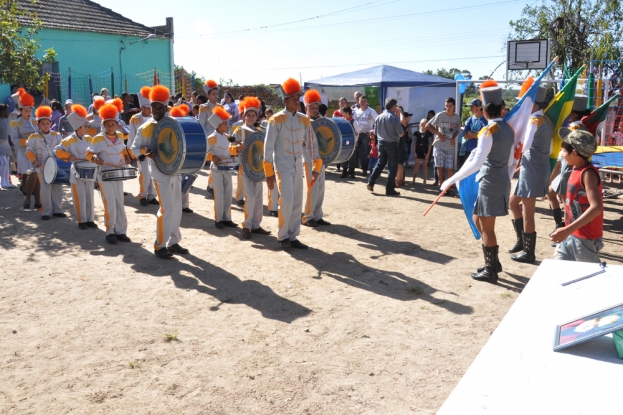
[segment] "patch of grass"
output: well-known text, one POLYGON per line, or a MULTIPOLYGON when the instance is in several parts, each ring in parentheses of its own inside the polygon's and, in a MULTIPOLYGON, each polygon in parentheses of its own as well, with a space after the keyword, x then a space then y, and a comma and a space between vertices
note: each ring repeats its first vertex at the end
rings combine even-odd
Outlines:
POLYGON ((165 336, 165 341, 167 342, 171 342, 176 341, 176 342, 180 341, 178 338, 178 334, 176 333, 163 333, 164 338, 165 336))
POLYGON ((136 369, 140 368, 140 364, 131 362, 129 362, 129 367, 132 369, 136 369))
POLYGON ((421 306, 420 308, 423 310, 429 310, 429 307, 427 306, 421 306))
POLYGON ((424 294, 424 288, 420 286, 415 286, 417 287, 409 286, 411 287, 407 288, 407 291, 416 295, 420 295, 424 294))
POLYGON ((504 298, 511 298, 511 293, 507 291, 508 292, 505 292, 501 294, 500 295, 504 298))

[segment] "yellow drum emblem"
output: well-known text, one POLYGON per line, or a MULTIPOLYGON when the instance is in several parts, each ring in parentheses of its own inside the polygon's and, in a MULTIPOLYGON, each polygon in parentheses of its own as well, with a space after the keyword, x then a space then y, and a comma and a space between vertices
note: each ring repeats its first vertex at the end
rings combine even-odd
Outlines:
POLYGON ((325 157, 332 153, 334 149, 335 145, 335 136, 333 131, 326 125, 322 125, 314 130, 316 136, 319 154, 321 157, 325 157))
POLYGON ((264 144, 262 141, 258 140, 253 142, 252 142, 247 153, 248 165, 251 170, 256 173, 262 173, 264 168, 263 166, 264 144))
POLYGON ((177 156, 179 151, 178 146, 178 139, 174 130, 170 127, 166 127, 161 129, 157 138, 157 149, 159 157, 164 163, 168 165, 173 163, 177 156))

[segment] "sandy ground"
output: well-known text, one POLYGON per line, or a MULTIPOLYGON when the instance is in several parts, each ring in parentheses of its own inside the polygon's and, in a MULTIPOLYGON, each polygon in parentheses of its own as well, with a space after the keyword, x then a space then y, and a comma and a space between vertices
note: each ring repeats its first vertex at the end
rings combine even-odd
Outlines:
MULTIPOLYGON (((101 230, 78 230, 67 188, 65 206, 70 217, 42 222, 38 212, 21 210, 22 194, 14 189, 0 192, 2 267, 0 274, 0 414, 301 414, 434 414, 460 379, 538 266, 517 264, 505 253, 500 256, 504 269, 498 285, 471 281, 468 274, 483 263, 480 243, 472 237, 458 199, 446 197, 425 219, 421 214, 437 194, 429 185, 406 186, 401 198, 385 198, 382 178, 374 195, 366 191, 363 178, 340 180, 333 167, 328 170, 325 203, 326 218, 334 225, 316 230, 303 227, 300 239, 314 248, 307 251, 281 251, 274 236, 242 240, 240 230, 219 230, 214 227, 212 201, 206 198, 207 174, 203 171, 190 195, 194 214, 185 214, 182 221, 183 244, 192 254, 162 261, 153 255, 156 206, 141 207, 134 196, 125 197, 131 244, 107 245, 104 240, 102 204, 96 191, 96 215, 101 230), (164 334, 177 337, 169 342, 164 334)), ((623 261, 623 200, 606 200, 604 260, 614 263, 623 261)), ((552 258, 553 250, 545 236, 553 229, 546 202, 539 202, 537 259, 552 258)), ((503 251, 514 242, 509 217, 498 221, 498 238, 503 251)), ((262 225, 276 233, 278 219, 266 216, 262 225)), ((138 183, 125 182, 125 190, 137 195, 138 183)), ((233 207, 233 221, 242 222, 242 210, 233 207)))

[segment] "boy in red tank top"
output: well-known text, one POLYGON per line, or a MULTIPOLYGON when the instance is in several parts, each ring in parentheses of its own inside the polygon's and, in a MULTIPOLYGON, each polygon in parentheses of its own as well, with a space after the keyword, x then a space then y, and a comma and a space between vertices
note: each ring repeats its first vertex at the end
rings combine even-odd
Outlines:
POLYGON ((565 205, 565 226, 556 229, 551 235, 551 241, 558 243, 554 255, 554 259, 599 263, 600 259, 598 253, 603 247, 602 237, 603 233, 603 212, 602 183, 598 171, 589 160, 598 147, 593 135, 585 131, 562 128, 558 131, 562 139, 562 153, 568 164, 573 167, 567 186, 565 205))

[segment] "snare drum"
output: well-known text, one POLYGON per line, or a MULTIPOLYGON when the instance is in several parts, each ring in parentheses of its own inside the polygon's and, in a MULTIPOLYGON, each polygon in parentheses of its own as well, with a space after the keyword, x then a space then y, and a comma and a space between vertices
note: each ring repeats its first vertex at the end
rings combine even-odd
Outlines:
POLYGON ((154 162, 159 171, 166 175, 185 174, 190 175, 198 172, 204 166, 208 150, 207 138, 203 127, 199 121, 191 117, 176 118, 170 117, 166 117, 157 123, 154 139, 156 156, 154 162))
POLYGON ((133 179, 137 177, 136 168, 119 168, 101 171, 102 181, 116 181, 133 179))
POLYGON ((244 172, 248 178, 255 182, 264 181, 265 176, 263 164, 264 156, 264 142, 265 136, 264 132, 255 132, 250 134, 245 141, 245 147, 240 156, 240 161, 244 172))
POLYGON ((198 176, 196 175, 183 175, 182 178, 181 188, 182 192, 184 195, 189 193, 192 186, 194 182, 198 176))
POLYGON ((356 139, 354 131, 350 123, 346 119, 339 117, 334 118, 320 118, 311 122, 317 142, 319 155, 325 166, 332 163, 341 163, 349 159, 355 150, 355 141, 356 139))
POLYGON ((88 161, 75 162, 74 166, 75 174, 77 179, 85 181, 93 181, 95 178, 96 168, 97 170, 97 165, 88 161))
POLYGON ((54 157, 48 157, 45 162, 43 168, 43 175, 44 181, 48 184, 68 184, 71 182, 69 180, 71 172, 71 163, 54 157))

